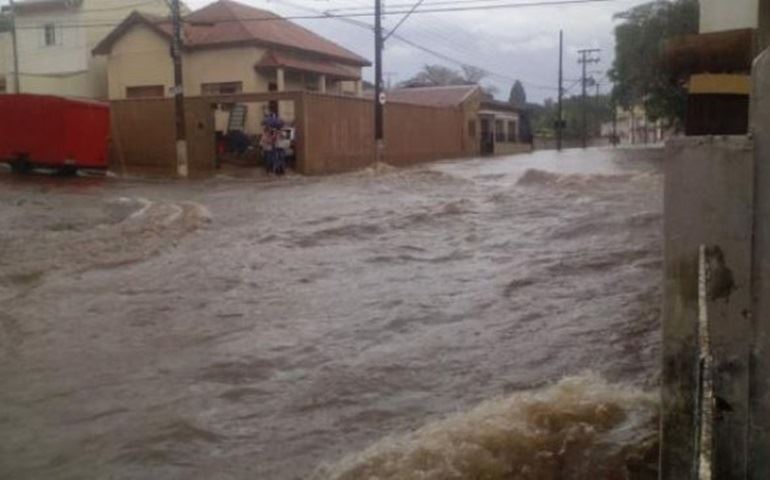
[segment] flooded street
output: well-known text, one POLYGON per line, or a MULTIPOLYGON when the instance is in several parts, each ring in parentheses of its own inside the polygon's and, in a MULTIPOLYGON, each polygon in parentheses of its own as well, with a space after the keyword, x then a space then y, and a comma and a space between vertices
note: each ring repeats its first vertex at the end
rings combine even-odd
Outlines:
POLYGON ((18 479, 64 478, 163 479, 448 479, 455 478, 610 479, 643 478, 654 456, 655 401, 648 393, 657 386, 661 270, 662 179, 660 150, 591 150, 433 164, 414 168, 316 178, 293 177, 272 182, 226 177, 190 182, 129 181, 0 176, 0 477, 18 479))

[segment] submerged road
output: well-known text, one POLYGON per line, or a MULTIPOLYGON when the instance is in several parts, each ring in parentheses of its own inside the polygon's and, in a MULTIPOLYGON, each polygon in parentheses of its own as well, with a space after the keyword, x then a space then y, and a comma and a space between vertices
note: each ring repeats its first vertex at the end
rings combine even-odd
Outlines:
POLYGON ((641 391, 657 385, 661 266, 662 150, 590 150, 450 162, 377 173, 369 171, 322 178, 291 177, 270 182, 221 177, 205 181, 175 182, 0 176, 0 478, 224 479, 367 478, 460 478, 472 471, 493 478, 632 478, 633 463, 649 463, 653 402, 641 391), (415 438, 386 441, 382 438, 410 432, 427 425, 415 438), (540 389, 569 376, 565 385, 540 389), (549 473, 535 470, 531 463, 550 467, 549 473), (612 449, 615 461, 601 460, 612 449))

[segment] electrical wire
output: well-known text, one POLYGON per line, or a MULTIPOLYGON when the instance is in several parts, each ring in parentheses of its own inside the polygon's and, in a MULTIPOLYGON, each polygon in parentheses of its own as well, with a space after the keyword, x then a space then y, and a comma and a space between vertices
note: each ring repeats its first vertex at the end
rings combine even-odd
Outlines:
MULTIPOLYGON (((527 86, 535 89, 552 91, 559 89, 557 87, 547 86, 533 82, 526 81, 496 72, 482 66, 476 65, 470 62, 463 62, 454 57, 438 52, 425 46, 406 38, 402 35, 393 33, 392 37, 414 48, 429 54, 435 57, 462 67, 468 66, 480 69, 490 76, 509 82, 521 81, 527 86)), ((318 10, 308 7, 295 4, 287 0, 274 0, 274 1, 299 9, 319 14, 318 10)), ((373 31, 373 26, 361 21, 355 21, 354 25, 373 31)), ((325 12, 320 13, 326 18, 338 18, 325 12)), ((447 42, 447 38, 443 38, 443 42, 447 42)))
MULTIPOLYGON (((460 7, 426 8, 416 10, 413 15, 429 13, 444 13, 478 11, 487 11, 491 10, 525 8, 559 6, 580 5, 616 2, 620 0, 536 0, 522 3, 460 7)), ((215 22, 219 24, 224 23, 259 22, 274 21, 299 20, 350 18, 372 17, 374 12, 352 12, 343 14, 304 15, 281 17, 277 16, 245 18, 223 19, 215 22)), ((65 24, 62 28, 92 28, 110 26, 118 26, 120 23, 100 23, 84 24, 65 24)), ((404 15, 410 10, 391 10, 382 12, 382 16, 404 15)), ((28 26, 26 27, 17 27, 17 29, 40 29, 44 26, 28 26)))

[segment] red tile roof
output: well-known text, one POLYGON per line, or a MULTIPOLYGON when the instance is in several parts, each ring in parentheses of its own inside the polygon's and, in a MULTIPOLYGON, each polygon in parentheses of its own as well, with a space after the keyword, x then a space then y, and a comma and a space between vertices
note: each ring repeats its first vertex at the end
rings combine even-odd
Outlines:
MULTIPOLYGON (((304 28, 265 10, 258 9, 230 0, 219 0, 192 13, 185 17, 183 43, 186 48, 207 48, 237 44, 249 44, 295 50, 331 59, 348 65, 367 66, 371 63, 362 57, 304 28)), ((93 50, 95 54, 108 54, 112 46, 134 23, 139 22, 147 24, 160 33, 170 37, 171 33, 171 25, 170 20, 134 12, 93 50)))
POLYGON ((341 79, 352 80, 359 79, 360 75, 354 68, 329 61, 323 60, 312 60, 283 52, 268 51, 261 60, 257 63, 256 68, 269 68, 282 67, 290 70, 294 70, 318 73, 341 79))
POLYGON ((388 102, 403 103, 407 103, 419 105, 439 107, 456 107, 461 105, 475 93, 481 89, 478 85, 461 85, 457 86, 447 86, 425 87, 394 89, 386 92, 388 102))

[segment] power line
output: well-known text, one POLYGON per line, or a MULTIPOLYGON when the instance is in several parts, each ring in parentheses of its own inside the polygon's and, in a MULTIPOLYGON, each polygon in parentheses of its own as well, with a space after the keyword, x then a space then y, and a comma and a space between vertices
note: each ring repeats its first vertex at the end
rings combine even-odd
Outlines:
MULTIPOLYGON (((479 11, 556 6, 579 5, 616 2, 620 0, 550 0, 546 1, 534 1, 523 3, 492 5, 460 7, 426 8, 416 10, 411 14, 442 13, 479 11)), ((225 19, 215 22, 219 24, 229 23, 275 21, 298 20, 309 20, 343 18, 357 18, 374 16, 373 12, 353 12, 341 14, 303 15, 282 17, 278 16, 268 17, 225 19)), ((60 28, 84 28, 115 27, 121 23, 96 23, 90 24, 84 23, 82 24, 62 24, 60 28)), ((382 16, 402 15, 409 13, 409 10, 392 10, 382 12, 382 16)), ((26 26, 19 29, 40 29, 44 26, 26 26)), ((167 23, 166 19, 157 23, 167 23)), ((193 22, 186 22, 193 25, 193 22)))
POLYGON ((94 8, 78 10, 78 13, 83 13, 104 12, 124 10, 128 8, 135 8, 159 3, 159 0, 148 0, 136 3, 127 5, 122 5, 118 7, 114 7, 94 8))
MULTIPOLYGON (((494 72, 486 68, 467 62, 460 61, 455 58, 448 56, 405 38, 401 35, 393 33, 393 37, 419 50, 441 59, 460 66, 471 66, 482 70, 489 75, 507 81, 514 82, 520 79, 518 79, 494 72)), ((350 23, 355 26, 369 30, 374 30, 373 26, 365 22, 354 20, 348 18, 335 16, 327 12, 321 12, 312 8, 296 4, 287 0, 275 0, 276 2, 281 3, 294 8, 319 14, 326 18, 336 19, 350 23)), ((554 90, 553 87, 523 81, 521 82, 532 88, 544 90, 554 90)), ((444 42, 451 43, 447 37, 443 37, 444 42)))
MULTIPOLYGON (((461 39, 457 39, 455 35, 442 32, 437 25, 425 24, 423 20, 420 27, 428 27, 419 29, 414 33, 423 36, 430 35, 432 30, 435 38, 439 39, 442 44, 451 48, 452 52, 451 58, 447 60, 447 55, 440 54, 440 59, 462 66, 470 66, 478 68, 484 71, 493 77, 509 82, 520 81, 528 87, 541 90, 556 90, 554 86, 540 84, 518 77, 516 78, 492 71, 488 68, 468 62, 462 61, 456 54, 463 53, 469 57, 466 58, 474 58, 478 56, 478 50, 468 46, 469 42, 465 42, 461 39)), ((435 50, 427 51, 423 49, 425 52, 435 56, 439 55, 435 50)))
POLYGON ((385 41, 394 34, 397 30, 420 6, 424 0, 418 0, 414 5, 390 31, 384 38, 383 41, 385 41))
MULTIPOLYGON (((493 3, 498 2, 509 1, 511 0, 441 0, 437 1, 424 3, 425 6, 459 5, 466 4, 493 3)), ((368 5, 364 5, 357 7, 343 7, 324 10, 326 12, 337 12, 361 10, 369 10, 372 8, 368 5)), ((402 4, 393 4, 389 6, 392 8, 408 8, 412 6, 412 4, 400 3, 402 4)))

